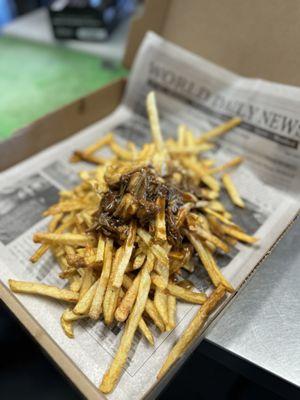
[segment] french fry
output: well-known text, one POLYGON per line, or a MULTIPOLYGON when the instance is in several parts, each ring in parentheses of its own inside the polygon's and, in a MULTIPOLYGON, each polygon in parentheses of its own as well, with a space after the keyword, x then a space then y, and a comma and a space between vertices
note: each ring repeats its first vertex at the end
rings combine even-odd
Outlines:
POLYGON ((115 315, 116 320, 122 322, 126 320, 133 306, 137 296, 141 277, 141 273, 139 273, 131 284, 121 301, 120 305, 118 306, 116 310, 115 315))
POLYGON ((89 288, 89 289, 85 294, 78 302, 75 307, 74 306, 73 312, 78 315, 84 315, 88 314, 94 298, 96 291, 100 278, 89 288))
POLYGON ((70 290, 57 288, 57 287, 39 283, 20 281, 9 279, 9 285, 11 290, 16 293, 35 294, 60 300, 70 302, 77 302, 79 298, 79 294, 70 290))
POLYGON ((92 269, 85 269, 83 273, 82 283, 81 285, 79 297, 79 300, 83 299, 82 298, 89 289, 93 284, 95 281, 96 280, 92 269))
MULTIPOLYGON (((184 301, 197 304, 203 304, 206 300, 206 294, 202 293, 193 292, 177 285, 169 282, 166 288, 166 292, 173 296, 184 301)), ((151 278, 153 283, 161 290, 163 290, 164 284, 162 279, 159 275, 155 274, 153 274, 151 278)))
POLYGON ((153 345, 154 347, 154 340, 153 335, 151 331, 147 325, 144 319, 142 317, 139 322, 138 327, 141 332, 145 337, 152 347, 153 345))
POLYGON ((114 135, 110 132, 104 136, 94 143, 84 149, 83 152, 86 155, 90 155, 98 151, 105 146, 110 144, 113 139, 114 135))
POLYGON ((206 213, 215 217, 222 222, 227 225, 234 226, 235 228, 235 224, 223 215, 215 211, 210 209, 211 208, 206 207, 204 210, 206 213))
POLYGON ((201 188, 200 191, 203 198, 209 200, 213 200, 218 198, 219 197, 219 193, 218 191, 210 190, 206 188, 201 188))
POLYGON ((200 225, 193 227, 190 225, 189 224, 189 228, 192 232, 193 231, 202 239, 207 240, 222 250, 226 253, 230 252, 229 251, 229 249, 228 245, 216 236, 212 234, 208 231, 199 226, 200 225))
POLYGON ((112 283, 114 287, 119 288, 121 287, 123 281, 123 277, 130 260, 134 246, 134 244, 136 236, 136 225, 133 221, 130 225, 130 226, 127 239, 124 248, 123 256, 121 260, 116 269, 114 276, 113 283, 112 283))
POLYGON ((239 156, 240 157, 236 157, 224 164, 220 166, 212 168, 207 171, 207 173, 213 175, 217 173, 222 172, 227 169, 234 167, 240 164, 244 161, 244 158, 239 156))
POLYGON ((203 152, 208 151, 215 147, 214 144, 210 143, 202 143, 204 144, 200 144, 191 146, 179 147, 181 146, 167 146, 168 150, 169 151, 171 155, 175 155, 175 156, 184 154, 185 155, 202 153, 203 152))
POLYGON ((74 163, 93 155, 93 153, 94 153, 99 150, 103 147, 110 144, 110 143, 113 139, 113 133, 109 133, 103 137, 80 152, 76 152, 71 156, 70 161, 74 163))
POLYGON ((108 283, 103 302, 103 310, 104 320, 106 325, 110 325, 113 321, 118 299, 119 293, 120 288, 113 287, 113 281, 118 265, 121 261, 124 252, 123 247, 118 247, 120 248, 116 251, 112 266, 112 268, 108 283))
POLYGON ((72 310, 68 309, 66 309, 62 315, 60 320, 61 324, 62 327, 66 335, 70 338, 74 338, 73 326, 73 322, 80 319, 84 318, 84 316, 79 315, 75 314, 72 310))
POLYGON ((56 214, 51 220, 48 226, 49 233, 50 232, 55 232, 55 231, 58 227, 59 224, 63 218, 63 213, 58 213, 60 214, 56 214))
POLYGON ((170 331, 174 329, 176 326, 176 297, 172 295, 169 295, 167 299, 168 317, 168 322, 166 326, 166 331, 170 331))
POLYGON ((129 353, 132 343, 134 335, 142 316, 147 300, 151 282, 149 273, 147 269, 143 267, 138 294, 134 307, 126 323, 124 331, 118 350, 112 363, 103 378, 99 389, 104 393, 108 393, 112 391, 116 385, 119 379, 129 353))
POLYGON ((225 226, 226 225, 222 226, 222 232, 238 240, 246 243, 253 244, 257 242, 258 240, 257 238, 249 235, 243 232, 242 232, 235 227, 225 226))
POLYGON ((203 207, 207 207, 217 212, 222 213, 224 214, 226 211, 224 206, 221 202, 216 200, 212 200, 207 204, 203 204, 203 207))
POLYGON ((160 289, 163 290, 167 287, 169 279, 169 267, 164 266, 166 265, 161 264, 158 262, 156 262, 154 269, 159 275, 161 279, 161 285, 160 289))
POLYGON ((168 295, 163 292, 165 291, 158 288, 155 290, 154 297, 154 304, 165 326, 169 325, 168 324, 168 295))
MULTIPOLYGON (((152 301, 148 298, 146 303, 145 310, 145 311, 152 320, 157 327, 163 332, 165 329, 164 323, 160 317, 158 312, 152 301)), ((123 285, 128 291, 132 286, 132 280, 126 275, 124 275, 123 284, 123 285)), ((151 252, 150 255, 150 259, 147 264, 142 268, 147 268, 149 273, 152 271, 153 267, 153 259, 151 259, 151 252)), ((122 299, 121 298, 119 305, 117 306, 120 306, 122 299)))
MULTIPOLYGON (((215 160, 211 159, 202 159, 202 164, 207 168, 211 167, 215 164, 215 160)), ((212 170, 210 170, 206 172, 211 173, 210 171, 212 170)))
POLYGON ((105 163, 106 160, 103 158, 99 156, 96 156, 92 154, 86 154, 85 152, 79 151, 78 150, 74 152, 74 157, 71 159, 73 160, 77 159, 83 161, 93 164, 97 165, 101 165, 105 163))
POLYGON ((62 315, 60 320, 62 328, 66 335, 70 338, 74 338, 73 327, 73 322, 69 321, 66 321, 62 315))
POLYGON ((225 293, 235 291, 217 266, 218 249, 227 253, 237 241, 251 244, 258 241, 234 223, 234 213, 227 211, 221 200, 221 186, 225 187, 234 204, 243 207, 243 202, 228 175, 217 175, 242 163, 243 157, 236 157, 222 165, 218 165, 216 160, 202 154, 215 146, 213 140, 239 124, 240 118, 234 118, 197 138, 192 130, 184 125, 178 126, 177 137, 163 140, 154 91, 150 92, 145 100, 153 140, 139 148, 132 142, 127 142, 123 145, 110 133, 85 148, 75 151, 71 158, 73 162, 84 161, 95 165, 78 172, 80 183, 70 190, 64 190, 59 193, 59 201, 44 212, 45 216, 53 216, 46 232, 37 232, 32 239, 41 245, 31 257, 31 262, 37 262, 47 250, 51 251, 60 268, 59 277, 67 280, 68 289, 28 282, 10 281, 11 289, 17 292, 38 294, 73 303, 73 309, 64 310, 60 322, 67 337, 74 338, 73 325, 81 318, 98 319, 102 313, 105 325, 123 322, 125 327, 116 356, 103 378, 100 389, 107 394, 115 387, 126 361, 136 330, 140 331, 150 345, 154 346, 154 336, 147 325, 148 317, 162 333, 176 328, 176 311, 177 301, 203 304, 195 319, 177 343, 159 374, 161 377, 181 355, 196 334, 203 326, 208 315, 225 293), (197 255, 216 289, 208 300, 204 293, 197 292, 191 281, 184 279, 186 272, 192 273, 198 267, 197 255), (107 157, 98 153, 104 146, 111 155, 107 157))
MULTIPOLYGON (((73 224, 73 219, 71 218, 68 220, 62 223, 61 227, 57 227, 63 216, 63 214, 59 213, 54 216, 49 224, 49 232, 51 233, 55 232, 56 233, 62 233, 62 232, 73 224)), ((42 244, 35 252, 30 258, 31 263, 35 263, 49 250, 50 246, 49 244, 42 244)))
POLYGON ((198 139, 197 142, 200 143, 204 141, 210 140, 219 136, 227 132, 235 127, 241 123, 241 119, 237 117, 231 119, 207 132, 203 133, 198 139))
POLYGON ((158 244, 154 244, 151 235, 143 229, 139 228, 138 228, 137 232, 138 236, 142 239, 149 249, 153 254, 159 261, 161 263, 164 265, 168 266, 169 264, 168 256, 166 251, 159 245, 158 244))
POLYGON ((200 240, 197 240, 195 236, 186 230, 184 232, 185 234, 193 245, 198 254, 201 261, 203 265, 210 277, 215 287, 217 287, 221 284, 230 292, 234 292, 234 290, 229 282, 228 282, 219 269, 213 257, 209 251, 204 247, 200 240))
POLYGON ((38 232, 34 234, 33 240, 35 243, 39 243, 56 244, 66 245, 85 246, 89 244, 93 244, 94 241, 92 237, 86 235, 71 233, 60 234, 54 233, 53 233, 38 232))
POLYGON ((70 290, 75 292, 79 292, 81 287, 82 281, 82 277, 78 274, 73 276, 71 276, 69 281, 70 285, 70 290))
POLYGON ((86 205, 86 203, 82 201, 74 200, 71 200, 67 201, 62 201, 59 203, 54 205, 47 210, 43 213, 43 216, 46 216, 55 215, 72 211, 76 211, 84 209, 86 205))
POLYGON ((155 239, 159 242, 165 242, 167 239, 166 232, 165 211, 165 199, 163 198, 157 198, 157 199, 156 203, 159 208, 159 211, 156 216, 155 227, 155 239))
POLYGON ((214 191, 219 192, 220 188, 220 185, 218 181, 212 176, 207 174, 206 170, 200 165, 200 163, 193 161, 192 158, 186 158, 181 160, 182 165, 194 172, 197 177, 201 179, 201 181, 207 185, 210 189, 214 191))
POLYGON ((234 204, 239 207, 244 208, 245 206, 244 202, 240 196, 229 174, 224 174, 222 178, 223 183, 225 188, 226 189, 229 196, 234 204))
POLYGON ((35 252, 30 258, 30 260, 32 263, 36 263, 49 249, 50 246, 47 244, 42 244, 35 252))
POLYGON ((157 310, 152 300, 148 299, 146 303, 145 310, 148 315, 161 332, 163 332, 165 331, 165 327, 164 323, 157 310))
POLYGON ((182 147, 185 145, 185 138, 186 126, 182 124, 181 123, 178 127, 177 133, 178 137, 178 144, 181 148, 182 147))
POLYGON ((95 320, 98 319, 102 311, 102 305, 109 278, 111 272, 113 253, 113 241, 110 239, 106 239, 105 247, 104 256, 103 268, 101 274, 92 303, 90 308, 89 315, 90 318, 95 320))
POLYGON ((138 158, 138 151, 136 145, 132 142, 127 142, 127 147, 128 149, 131 153, 132 159, 135 160, 138 158))
POLYGON ((146 102, 146 106, 152 135, 154 143, 158 152, 163 152, 164 150, 164 144, 160 127, 158 113, 157 109, 155 96, 154 92, 150 92, 147 96, 146 102))
POLYGON ((214 291, 211 295, 201 307, 194 318, 189 325, 183 334, 177 342, 169 354, 165 362, 158 373, 157 378, 160 379, 166 374, 171 367, 177 360, 181 358, 185 351, 196 336, 202 329, 210 314, 215 308, 225 295, 226 292, 224 287, 220 284, 214 291))
POLYGON ((145 261, 146 257, 147 256, 143 253, 139 254, 134 258, 134 259, 132 267, 133 270, 136 270, 142 267, 145 261))
POLYGON ((103 261, 104 257, 105 242, 104 238, 102 234, 100 234, 98 240, 97 250, 96 257, 96 262, 100 262, 103 261))
POLYGON ((120 146, 114 141, 113 140, 110 144, 111 150, 119 157, 124 160, 130 161, 133 160, 132 152, 125 149, 124 149, 120 146))

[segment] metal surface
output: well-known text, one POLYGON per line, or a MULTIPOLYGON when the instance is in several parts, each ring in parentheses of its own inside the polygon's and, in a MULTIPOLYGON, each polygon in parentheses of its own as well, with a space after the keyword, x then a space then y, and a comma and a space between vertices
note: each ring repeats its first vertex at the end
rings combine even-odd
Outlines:
POLYGON ((300 386, 300 218, 298 217, 294 224, 283 237, 271 254, 259 267, 254 276, 229 307, 207 336, 208 340, 239 357, 247 360, 294 385, 300 386))

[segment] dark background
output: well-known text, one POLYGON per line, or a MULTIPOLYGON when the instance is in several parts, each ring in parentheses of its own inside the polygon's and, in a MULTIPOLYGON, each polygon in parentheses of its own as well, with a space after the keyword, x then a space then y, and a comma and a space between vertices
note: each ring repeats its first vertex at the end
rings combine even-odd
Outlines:
MULTIPOLYGON (((255 368, 251 366, 244 366, 242 374, 238 373, 239 368, 229 356, 229 360, 205 340, 192 355, 171 383, 160 396, 160 400, 174 399, 223 400, 250 400, 255 399, 276 400, 297 398, 297 393, 291 392, 283 384, 267 376, 255 373, 255 368), (256 382, 244 376, 246 371, 251 372, 250 376, 255 376, 256 382), (225 367, 224 364, 232 364, 234 371, 225 367), (218 359, 218 363, 214 358, 218 359), (284 396, 280 396, 278 392, 284 396)), ((0 400, 77 400, 85 399, 60 371, 35 342, 0 300, 0 347, 1 351, 0 364, 0 400)))

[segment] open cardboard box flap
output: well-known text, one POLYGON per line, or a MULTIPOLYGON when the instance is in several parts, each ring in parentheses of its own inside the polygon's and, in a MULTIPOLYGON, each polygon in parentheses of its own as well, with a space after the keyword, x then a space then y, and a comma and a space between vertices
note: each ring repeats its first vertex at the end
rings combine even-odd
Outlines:
MULTIPOLYGON (((132 25, 124 58, 124 65, 130 69, 137 50, 146 32, 151 30, 189 50, 238 73, 246 76, 263 78, 287 84, 300 85, 300 59, 298 55, 300 28, 298 22, 300 15, 300 3, 295 0, 273 0, 272 7, 267 8, 265 4, 259 0, 253 0, 247 3, 236 0, 219 1, 189 0, 183 2, 179 0, 147 0, 143 14, 134 18, 132 25)), ((55 143, 62 140, 112 112, 121 100, 125 85, 125 80, 118 80, 47 115, 15 133, 11 139, 0 144, 0 171, 5 169, 55 143)))
MULTIPOLYGON (((196 1, 190 0, 183 2, 179 0, 147 0, 143 14, 134 18, 124 58, 124 66, 131 67, 137 50, 146 32, 151 30, 189 50, 240 74, 252 77, 259 77, 288 84, 300 85, 300 57, 297 58, 297 50, 300 27, 298 23, 300 12, 300 3, 295 0, 285 1, 273 0, 271 8, 267 9, 266 4, 258 0, 253 0, 248 3, 237 0, 229 0, 225 2, 200 0, 196 1)), ((120 79, 43 117, 15 133, 14 137, 0 144, 0 171, 5 169, 66 138, 111 113, 121 102, 126 83, 125 79, 120 79)), ((12 311, 82 392, 88 399, 105 398, 66 355, 21 304, 4 286, 0 284, 0 296, 12 311)))

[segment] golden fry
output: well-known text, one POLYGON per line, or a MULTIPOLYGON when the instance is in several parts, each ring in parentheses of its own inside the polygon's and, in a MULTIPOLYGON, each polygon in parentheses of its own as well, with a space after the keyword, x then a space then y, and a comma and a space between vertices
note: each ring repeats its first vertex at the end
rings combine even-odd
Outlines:
POLYGON ((113 281, 118 265, 122 259, 123 253, 123 247, 118 247, 120 248, 116 251, 112 266, 112 268, 108 283, 103 302, 103 312, 105 324, 109 325, 113 322, 115 310, 116 310, 119 294, 120 288, 113 287, 113 281))
MULTIPOLYGON (((192 303, 199 304, 203 304, 206 300, 206 294, 202 293, 193 292, 175 284, 169 282, 166 288, 166 292, 173 296, 174 296, 182 300, 192 303)), ((152 282, 162 291, 164 287, 164 284, 162 279, 159 275, 155 274, 153 274, 151 278, 152 278, 152 282)), ((155 302, 155 297, 154 300, 155 302)))
MULTIPOLYGON (((112 133, 108 133, 103 137, 83 150, 80 154, 86 157, 87 157, 91 155, 102 148, 103 147, 110 144, 110 143, 113 139, 113 135, 112 133)), ((77 162, 81 160, 79 159, 82 159, 79 154, 75 152, 72 156, 70 160, 72 162, 77 162)))
POLYGON ((120 158, 124 160, 130 161, 133 160, 132 152, 125 149, 120 146, 114 141, 112 141, 110 145, 112 151, 120 158))
POLYGON ((113 283, 112 283, 114 287, 119 288, 121 287, 123 281, 123 277, 130 260, 134 246, 134 244, 136 236, 136 225, 133 221, 130 225, 130 229, 129 230, 127 239, 124 248, 123 256, 121 260, 116 269, 114 276, 113 283))
POLYGON ((198 254, 203 265, 210 277, 215 287, 219 286, 221 283, 229 292, 233 292, 234 290, 229 282, 228 282, 219 269, 212 255, 196 237, 191 233, 185 230, 185 234, 193 245, 198 254))
POLYGON ((158 113, 157 109, 155 96, 154 92, 151 92, 147 95, 146 104, 151 131, 154 143, 158 152, 162 152, 164 149, 164 144, 160 127, 158 113))
POLYGON ((234 223, 234 214, 227 211, 221 201, 221 185, 225 187, 234 204, 244 208, 244 204, 229 175, 214 175, 241 164, 243 157, 237 157, 218 167, 217 160, 201 155, 215 146, 213 139, 230 130, 242 121, 236 117, 196 138, 192 130, 184 125, 178 127, 177 138, 163 140, 154 91, 150 92, 145 101, 153 140, 139 148, 132 142, 127 142, 123 145, 110 133, 85 148, 75 151, 71 158, 73 162, 84 161, 95 165, 78 172, 80 183, 71 190, 64 190, 59 193, 60 200, 44 212, 45 216, 53 215, 46 232, 37 232, 32 239, 40 245, 31 258, 31 262, 37 262, 47 250, 51 251, 61 270, 57 275, 63 279, 67 279, 68 289, 28 282, 10 281, 11 289, 16 292, 37 294, 74 303, 73 309, 64 310, 60 322, 67 337, 74 337, 73 326, 78 319, 85 318, 98 319, 102 313, 105 325, 124 323, 125 327, 116 356, 103 378, 100 388, 106 394, 114 389, 124 366, 137 328, 150 345, 154 346, 154 336, 147 325, 148 317, 161 332, 173 330, 176 326, 176 308, 178 300, 203 305, 195 318, 174 347, 158 375, 162 376, 181 355, 204 324, 208 316, 225 293, 234 290, 217 266, 218 249, 227 253, 236 242, 254 243, 257 239, 249 235, 234 223), (208 300, 204 293, 197 292, 192 282, 184 278, 187 270, 190 274, 199 267, 195 255, 200 259, 216 289, 208 300), (104 146, 111 155, 107 157, 98 153, 104 146))
POLYGON ((226 174, 224 174, 222 178, 223 183, 226 190, 227 190, 228 194, 231 199, 233 203, 239 207, 244 208, 245 206, 244 202, 240 196, 236 188, 233 183, 232 179, 231 179, 230 175, 226 174))
POLYGON ((89 289, 85 294, 78 302, 75 307, 74 306, 73 312, 78 315, 84 315, 88 314, 89 311, 94 297, 96 292, 97 287, 99 282, 100 277, 89 289))
POLYGON ((173 330, 176 326, 176 297, 172 295, 169 295, 167 299, 168 317, 168 323, 166 327, 166 331, 169 331, 173 330))
POLYGON ((145 337, 152 347, 153 345, 154 347, 154 340, 153 335, 146 323, 144 319, 142 317, 139 322, 138 327, 141 332, 145 337))
POLYGON ((90 154, 86 154, 85 152, 79 151, 78 150, 74 152, 74 156, 70 159, 73 160, 79 160, 87 162, 92 164, 99 165, 103 164, 107 161, 104 158, 90 154))
POLYGON ((154 304, 165 326, 169 325, 168 324, 168 300, 167 302, 168 295, 162 290, 158 288, 155 290, 154 297, 154 304))
POLYGON ((161 263, 164 265, 168 266, 169 262, 167 253, 161 246, 157 244, 153 244, 153 241, 151 235, 143 229, 139 228, 138 227, 137 233, 139 237, 143 240, 153 254, 159 261, 161 263))
POLYGON ((146 257, 147 256, 143 253, 139 254, 135 257, 133 262, 132 269, 134 270, 138 269, 142 267, 145 261, 146 257))
POLYGON ((54 286, 39 283, 31 282, 18 281, 9 279, 9 285, 11 290, 16 293, 36 294, 39 295, 49 297, 59 300, 70 302, 77 302, 79 298, 79 294, 70 290, 66 289, 61 289, 54 286))
POLYGON ((193 226, 189 224, 189 229, 194 232, 202 239, 207 240, 213 244, 217 247, 224 251, 225 253, 229 252, 229 248, 227 244, 225 243, 220 239, 216 236, 212 234, 208 231, 204 229, 200 226, 199 225, 193 226))
POLYGON ((165 199, 163 198, 158 198, 156 203, 159 208, 159 211, 156 216, 155 227, 155 239, 160 242, 165 242, 167 239, 166 232, 165 211, 165 199))
POLYGON ((165 331, 165 326, 163 321, 158 312, 158 311, 155 306, 153 301, 149 299, 148 299, 146 303, 145 310, 148 315, 152 320, 156 326, 160 329, 161 333, 165 331))
POLYGON ((149 273, 147 269, 143 267, 142 271, 140 284, 137 298, 133 309, 126 323, 123 335, 117 352, 111 365, 103 377, 100 389, 103 393, 108 393, 112 391, 116 385, 120 377, 123 368, 126 362, 127 357, 131 347, 134 335, 142 316, 147 300, 151 282, 149 273))
POLYGON ((222 172, 227 169, 238 165, 244 161, 244 158, 239 156, 234 158, 228 162, 220 166, 213 168, 210 169, 206 172, 209 174, 215 174, 221 172, 222 172))
POLYGON ((123 298, 120 304, 116 310, 115 315, 116 320, 122 322, 126 320, 133 306, 136 299, 138 293, 141 276, 140 272, 135 278, 131 285, 128 289, 123 298))
POLYGON ((72 322, 76 321, 85 317, 84 315, 75 314, 72 309, 66 309, 62 315, 63 319, 67 322, 72 322))
POLYGON ((40 243, 57 244, 66 245, 85 246, 89 244, 93 244, 93 238, 89 236, 80 234, 70 233, 61 234, 53 233, 38 232, 34 234, 33 241, 36 243, 40 243))
POLYGON ((238 240, 246 243, 253 244, 257 242, 258 240, 258 239, 243 232, 239 230, 234 227, 226 226, 222 226, 222 232, 238 240))
POLYGON ((215 147, 214 144, 210 143, 202 143, 204 144, 199 144, 195 145, 182 147, 174 145, 172 146, 167 146, 167 148, 170 153, 170 154, 175 156, 185 154, 183 155, 196 154, 203 152, 208 151, 215 147))
POLYGON ((187 348, 193 340, 199 333, 203 327, 210 314, 215 308, 225 295, 226 292, 224 287, 220 284, 214 291, 204 304, 201 307, 194 318, 186 329, 169 354, 165 362, 158 373, 157 378, 160 379, 164 376, 171 367, 184 353, 187 348))
POLYGON ((106 239, 103 267, 101 274, 92 303, 90 309, 89 314, 90 318, 95 320, 98 319, 102 311, 102 305, 109 278, 111 271, 113 255, 113 241, 110 239, 106 239))
POLYGON ((69 321, 67 321, 64 319, 64 315, 63 313, 60 320, 62 328, 66 335, 70 338, 74 338, 73 327, 73 322, 69 321))
POLYGON ((71 277, 70 277, 69 281, 70 285, 70 290, 75 292, 79 292, 81 287, 82 281, 82 277, 78 274, 71 277))
POLYGON ((241 123, 241 119, 237 117, 231 119, 209 131, 204 133, 198 138, 197 142, 200 143, 204 141, 210 140, 227 132, 235 127, 241 123))
POLYGON ((100 234, 98 240, 97 250, 96 257, 96 262, 100 262, 103 261, 104 257, 105 242, 104 238, 102 234, 100 234))

